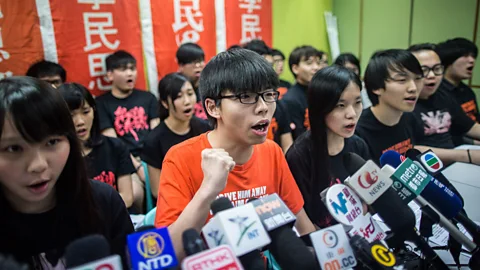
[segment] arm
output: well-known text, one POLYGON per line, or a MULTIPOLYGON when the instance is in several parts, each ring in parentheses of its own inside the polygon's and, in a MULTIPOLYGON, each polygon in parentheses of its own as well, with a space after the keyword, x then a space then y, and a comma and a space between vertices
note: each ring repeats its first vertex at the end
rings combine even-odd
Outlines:
POLYGON ((293 143, 293 138, 291 132, 280 135, 280 140, 282 149, 284 154, 285 154, 293 143))
POLYGON ((161 169, 159 169, 148 164, 147 163, 148 172, 149 176, 151 193, 154 198, 157 198, 158 194, 159 187, 159 183, 161 171, 161 169))
MULTIPOLYGON (((480 140, 480 124, 476 123, 472 126, 472 127, 466 134, 467 136, 476 140, 480 140)), ((478 144, 478 141, 474 141, 474 144, 478 144)))
POLYGON ((122 175, 117 179, 118 189, 119 193, 127 208, 131 207, 131 206, 133 202, 133 195, 132 182, 131 175, 122 175))
POLYGON ((141 181, 145 182, 145 174, 143 168, 143 167, 140 161, 139 161, 134 157, 130 153, 130 157, 136 171, 135 173, 136 173, 141 181))
MULTIPOLYGON (((414 147, 422 152, 424 152, 430 149, 446 164, 450 164, 456 162, 460 162, 469 163, 469 159, 467 150, 459 149, 447 149, 437 148, 426 146, 416 146, 414 147)), ((472 164, 480 165, 480 150, 470 150, 470 154, 472 162, 472 164)))
POLYGON ((300 235, 305 235, 315 231, 317 230, 306 214, 305 210, 303 208, 296 214, 296 218, 295 227, 300 235))
POLYGON ((117 138, 117 135, 114 129, 115 128, 108 128, 102 131, 103 136, 104 135, 110 137, 117 138))
POLYGON ((160 124, 160 118, 156 117, 158 118, 151 119, 149 123, 150 125, 150 130, 152 130, 160 124))

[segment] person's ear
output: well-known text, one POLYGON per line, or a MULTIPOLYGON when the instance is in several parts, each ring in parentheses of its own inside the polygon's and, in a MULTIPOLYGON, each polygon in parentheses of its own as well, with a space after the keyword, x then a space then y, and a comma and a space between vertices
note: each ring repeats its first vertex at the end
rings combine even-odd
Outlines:
POLYGON ((221 114, 220 115, 221 110, 219 106, 216 105, 217 102, 214 100, 210 98, 208 98, 204 100, 207 114, 214 118, 218 120, 220 118, 221 114))
POLYGON ((371 91, 379 97, 385 92, 385 89, 383 88, 378 88, 380 89, 373 90, 371 91))
POLYGON ((296 75, 298 75, 299 69, 299 65, 295 64, 294 64, 292 66, 292 72, 296 75))
POLYGON ((110 71, 107 71, 106 75, 109 82, 113 82, 113 70, 108 70, 110 71))
POLYGON ((167 102, 166 102, 162 100, 161 103, 161 104, 168 112, 168 106, 167 102))

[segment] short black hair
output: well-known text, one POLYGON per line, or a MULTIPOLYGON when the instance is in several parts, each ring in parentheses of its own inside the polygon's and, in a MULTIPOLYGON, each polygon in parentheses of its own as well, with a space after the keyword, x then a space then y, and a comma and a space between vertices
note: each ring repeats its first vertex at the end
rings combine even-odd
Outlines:
POLYGON ((129 64, 132 64, 136 66, 136 59, 129 53, 123 50, 119 50, 110 55, 105 59, 107 72, 108 71, 113 71, 113 70, 118 68, 125 67, 129 64))
POLYGON ((407 70, 415 74, 423 77, 423 72, 419 62, 411 52, 401 49, 389 49, 375 52, 369 62, 365 72, 364 81, 368 96, 371 101, 373 106, 377 105, 379 103, 377 94, 372 92, 379 89, 385 89, 385 82, 390 76, 390 71, 403 71, 407 70))
MULTIPOLYGON (((159 81, 158 88, 160 120, 163 121, 169 116, 169 110, 162 105, 162 101, 168 104, 168 97, 171 97, 172 102, 178 98, 178 94, 180 93, 182 88, 185 83, 190 81, 184 76, 180 73, 169 73, 159 81)), ((175 110, 175 105, 173 105, 173 106, 175 110)))
POLYGON ((231 46, 226 50, 231 50, 235 49, 242 48, 240 45, 236 44, 235 44, 231 46))
POLYGON ((42 60, 35 63, 30 66, 26 73, 26 76, 37 78, 47 77, 59 75, 62 80, 62 82, 65 82, 67 77, 66 72, 66 70, 60 65, 56 63, 44 60, 42 60))
MULTIPOLYGON (((278 78, 272 66, 261 56, 257 53, 246 49, 235 49, 220 53, 211 59, 202 72, 199 82, 199 91, 201 95, 204 108, 206 112, 205 100, 208 98, 215 100, 218 107, 220 104, 220 97, 222 93, 228 90, 234 94, 238 94, 248 92, 259 92, 268 89, 276 89, 279 84, 278 78)), ((207 113, 207 117, 212 124, 216 127, 216 119, 212 117, 207 113)))
POLYGON ((476 45, 471 41, 464 38, 454 38, 438 44, 436 48, 436 51, 440 58, 442 63, 446 68, 453 64, 457 59, 464 56, 471 55, 476 58, 478 54, 478 49, 476 45))
POLYGON ((306 60, 313 56, 321 58, 323 55, 323 53, 312 46, 308 45, 304 45, 302 46, 296 47, 291 53, 289 57, 289 66, 290 70, 295 78, 296 78, 296 74, 294 73, 292 69, 293 65, 298 65, 302 59, 306 60))
POLYGON ((178 64, 183 65, 191 63, 198 61, 204 61, 205 56, 204 53, 203 49, 198 45, 194 43, 184 43, 177 49, 176 56, 178 64))
POLYGON ((423 43, 419 44, 415 44, 410 46, 407 50, 413 53, 415 52, 424 51, 422 50, 435 51, 436 49, 436 45, 432 43, 423 43))
POLYGON ((354 65, 358 68, 359 74, 361 74, 361 68, 359 60, 354 54, 350 53, 341 53, 336 59, 334 63, 335 65, 344 66, 345 66, 346 63, 350 63, 354 65))
POLYGON ((279 56, 283 59, 281 60, 285 60, 285 56, 284 55, 280 50, 276 49, 272 49, 272 56, 279 56))
POLYGON ((81 109, 85 105, 85 101, 92 108, 94 116, 92 126, 90 132, 90 137, 85 144, 85 146, 92 148, 99 145, 103 142, 100 127, 100 121, 96 104, 95 100, 87 88, 80 84, 76 83, 67 83, 61 85, 58 90, 62 96, 66 103, 70 111, 81 109))
POLYGON ((263 56, 264 55, 272 55, 272 51, 270 47, 269 48, 263 40, 255 39, 245 44, 243 48, 253 51, 263 56))

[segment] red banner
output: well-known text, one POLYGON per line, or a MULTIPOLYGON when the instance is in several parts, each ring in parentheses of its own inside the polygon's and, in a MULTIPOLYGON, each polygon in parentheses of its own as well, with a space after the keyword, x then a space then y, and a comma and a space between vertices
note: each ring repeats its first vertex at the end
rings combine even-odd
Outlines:
POLYGON ((262 39, 268 46, 272 46, 272 0, 240 0, 236 1, 230 0, 225 0, 225 13, 226 35, 226 44, 227 48, 236 44, 240 45, 248 42, 253 39, 262 39))
POLYGON ((42 41, 40 30, 36 4, 35 0, 24 0, 20 1, 0 0, 0 79, 17 75, 25 75, 30 65, 44 57, 42 41))
POLYGON ((144 71, 141 29, 139 13, 138 1, 92 0, 76 0, 75 2, 62 0, 51 0, 50 2, 55 34, 59 63, 68 71, 67 81, 75 81, 87 87, 97 96, 110 89, 110 84, 106 77, 105 57, 117 50, 125 50, 134 56, 137 62, 137 68, 138 72, 136 84, 136 88, 146 89, 146 79, 144 71))
POLYGON ((205 60, 207 61, 216 54, 215 10, 214 0, 164 0, 160 1, 151 1, 154 41, 158 72, 160 79, 167 74, 178 70, 178 66, 175 55, 178 47, 183 43, 190 42, 196 43, 203 48, 205 55, 205 60))

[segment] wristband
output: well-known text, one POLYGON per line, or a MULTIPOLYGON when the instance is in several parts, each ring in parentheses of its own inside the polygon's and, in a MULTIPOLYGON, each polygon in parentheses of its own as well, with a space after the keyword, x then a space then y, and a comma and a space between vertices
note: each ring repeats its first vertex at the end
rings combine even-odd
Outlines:
POLYGON ((472 163, 471 154, 470 153, 470 149, 467 149, 468 158, 470 165, 472 163))
POLYGON ((138 171, 142 166, 142 164, 141 164, 135 168, 135 171, 138 171))

